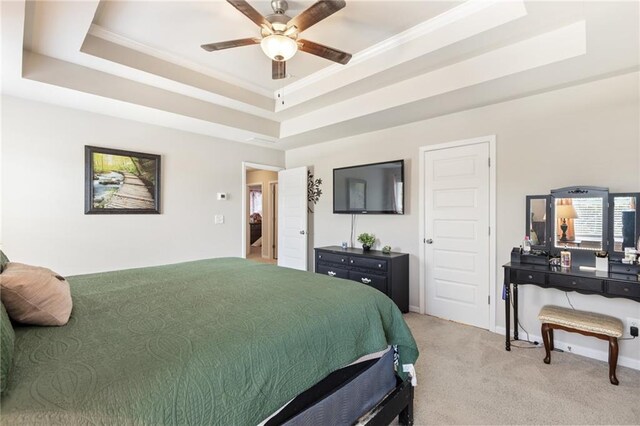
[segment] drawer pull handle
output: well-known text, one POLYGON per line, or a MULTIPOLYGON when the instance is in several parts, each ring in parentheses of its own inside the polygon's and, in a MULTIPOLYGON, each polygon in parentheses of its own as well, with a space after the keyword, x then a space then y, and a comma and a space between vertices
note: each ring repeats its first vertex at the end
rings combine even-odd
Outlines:
POLYGON ((533 279, 533 277, 534 276, 530 275, 529 274, 528 279, 533 279))
POLYGON ((629 292, 629 288, 626 288, 625 286, 624 290, 625 292, 629 292))
POLYGON ((327 273, 328 275, 333 277, 336 276, 336 272, 332 271, 328 271, 327 273))
POLYGON ((372 283, 371 282, 372 280, 368 278, 361 278, 361 281, 366 284, 372 283))
POLYGON ((572 285, 575 285, 573 286, 577 285, 577 282, 576 281, 572 281, 572 285))
POLYGON ((382 268, 382 264, 378 264, 378 267, 381 268, 382 268))
POLYGON ((322 257, 322 255, 319 255, 320 260, 322 257))
POLYGON ((343 258, 342 257, 341 262, 344 262, 346 260, 343 258))
POLYGON ((353 264, 354 262, 354 260, 350 260, 350 263, 353 264))

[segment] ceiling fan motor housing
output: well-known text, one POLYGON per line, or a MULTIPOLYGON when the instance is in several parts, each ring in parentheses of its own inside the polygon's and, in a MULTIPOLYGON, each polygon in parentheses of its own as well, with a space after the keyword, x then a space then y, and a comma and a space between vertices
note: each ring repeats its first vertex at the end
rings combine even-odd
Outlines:
POLYGON ((271 2, 271 6, 274 11, 274 13, 279 14, 284 14, 288 9, 288 5, 287 1, 283 0, 272 0, 271 2))
MULTIPOLYGON (((265 17, 265 19, 271 24, 274 33, 279 34, 284 33, 287 29, 287 23, 292 19, 288 16, 283 14, 273 14, 265 17)), ((264 28, 262 28, 261 32, 263 36, 271 34, 264 28)))

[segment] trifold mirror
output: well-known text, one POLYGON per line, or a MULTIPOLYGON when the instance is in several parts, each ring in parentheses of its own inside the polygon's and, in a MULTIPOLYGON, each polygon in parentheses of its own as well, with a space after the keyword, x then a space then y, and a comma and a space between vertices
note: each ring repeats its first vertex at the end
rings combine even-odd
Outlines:
POLYGON ((595 187, 569 187, 552 190, 550 195, 526 196, 526 234, 529 238, 534 249, 558 251, 564 249, 574 250, 578 253, 607 250, 613 258, 624 256, 624 249, 636 247, 640 236, 640 193, 609 193, 607 188, 595 187))

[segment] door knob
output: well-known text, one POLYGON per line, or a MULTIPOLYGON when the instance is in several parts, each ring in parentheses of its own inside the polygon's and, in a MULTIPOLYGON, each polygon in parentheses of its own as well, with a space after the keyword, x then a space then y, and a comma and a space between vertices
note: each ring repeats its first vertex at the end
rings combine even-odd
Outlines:
POLYGON ((302 229, 299 233, 302 235, 305 235, 305 231, 303 230, 302 229))
POLYGON ((427 239, 425 242, 428 244, 432 244, 433 242, 433 240, 431 239, 427 239))

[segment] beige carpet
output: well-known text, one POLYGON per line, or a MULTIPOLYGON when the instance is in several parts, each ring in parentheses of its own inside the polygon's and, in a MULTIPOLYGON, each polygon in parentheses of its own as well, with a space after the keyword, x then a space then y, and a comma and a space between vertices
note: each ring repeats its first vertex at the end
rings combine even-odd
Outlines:
MULTIPOLYGON (((621 385, 615 387, 609 383, 607 363, 568 353, 553 352, 550 366, 543 363, 544 348, 504 350, 504 338, 500 335, 468 326, 417 314, 406 314, 406 319, 418 344, 421 353, 417 364, 418 386, 415 390, 415 424, 420 425, 445 424, 640 424, 640 371, 618 366, 617 375, 621 385)), ((620 343, 640 346, 638 341, 620 343)), ((556 331, 558 337, 564 332, 556 331)), ((608 345, 603 341, 604 349, 608 345)))

